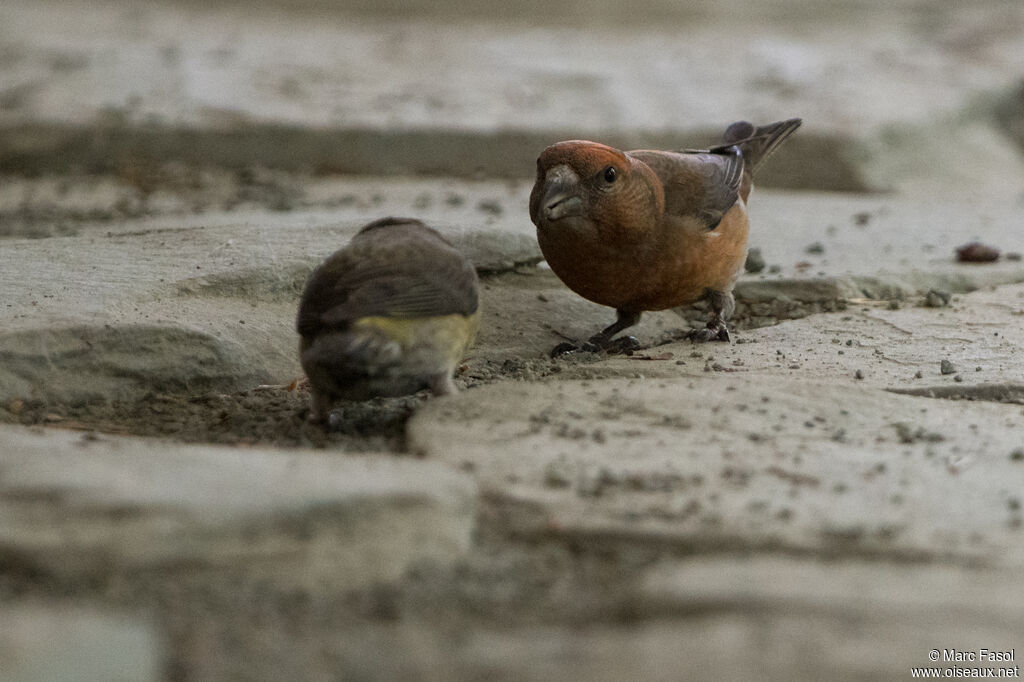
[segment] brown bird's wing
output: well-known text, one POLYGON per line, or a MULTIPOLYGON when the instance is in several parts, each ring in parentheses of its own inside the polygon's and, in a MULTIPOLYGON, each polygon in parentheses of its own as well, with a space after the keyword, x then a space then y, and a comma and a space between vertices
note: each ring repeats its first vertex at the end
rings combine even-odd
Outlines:
POLYGON ((297 324, 299 334, 310 335, 331 328, 343 328, 359 318, 375 316, 400 318, 441 316, 451 314, 472 315, 478 308, 477 276, 472 265, 452 247, 438 237, 434 240, 411 238, 389 243, 358 239, 333 255, 312 274, 302 297, 297 324))
POLYGON ((738 121, 730 125, 723 135, 722 144, 711 148, 711 151, 719 151, 729 148, 734 145, 739 147, 744 158, 747 172, 752 175, 781 144, 800 127, 802 120, 798 118, 793 118, 757 127, 746 121, 738 121))
POLYGON ((744 160, 738 147, 724 147, 713 151, 675 152, 644 150, 629 152, 629 155, 647 164, 661 180, 664 190, 666 214, 681 217, 696 217, 710 230, 715 229, 728 211, 736 202, 743 177, 744 160))

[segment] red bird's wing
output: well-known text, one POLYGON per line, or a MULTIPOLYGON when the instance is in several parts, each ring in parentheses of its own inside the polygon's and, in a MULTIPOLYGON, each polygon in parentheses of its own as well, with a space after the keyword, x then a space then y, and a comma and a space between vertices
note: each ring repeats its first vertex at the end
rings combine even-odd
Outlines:
POLYGON ((647 164, 661 180, 664 190, 666 215, 697 218, 710 230, 714 230, 738 198, 743 175, 744 163, 742 155, 736 146, 710 152, 676 152, 645 150, 631 151, 629 155, 647 164))

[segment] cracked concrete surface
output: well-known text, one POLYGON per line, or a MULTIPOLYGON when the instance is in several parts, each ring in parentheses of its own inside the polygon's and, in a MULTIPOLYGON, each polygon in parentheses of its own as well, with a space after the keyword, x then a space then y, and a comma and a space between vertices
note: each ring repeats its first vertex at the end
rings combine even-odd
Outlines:
POLYGON ((0 607, 0 667, 4 679, 666 679, 903 679, 936 649, 1021 651, 1024 499, 1024 254, 1020 3, 998 0, 969 5, 861 0, 838 7, 777 1, 598 3, 423 3, 281 0, 259 9, 236 3, 6 3, 0 10, 0 607), (630 356, 547 356, 557 342, 590 336, 614 314, 569 292, 541 260, 526 208, 537 151, 557 138, 592 137, 629 147, 706 145, 733 118, 778 119, 798 114, 806 125, 770 162, 750 203, 751 239, 765 266, 740 278, 732 344, 671 342, 672 332, 702 323, 700 307, 646 314, 632 332, 648 347, 630 356), (479 268, 483 317, 479 338, 455 378, 461 393, 439 400, 423 395, 343 405, 339 433, 309 426, 293 327, 298 294, 308 272, 370 220, 386 215, 415 215, 444 232, 479 268), (956 263, 955 247, 976 240, 1001 249, 996 263, 956 263))

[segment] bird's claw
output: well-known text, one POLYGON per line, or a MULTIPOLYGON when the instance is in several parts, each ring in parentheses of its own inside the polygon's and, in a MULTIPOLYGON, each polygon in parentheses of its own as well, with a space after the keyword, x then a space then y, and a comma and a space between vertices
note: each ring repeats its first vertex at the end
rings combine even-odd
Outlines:
POLYGON ((602 344, 598 344, 600 349, 610 354, 630 354, 635 351, 640 350, 642 346, 636 337, 630 336, 625 336, 606 341, 602 344))
POLYGON ((580 343, 564 342, 557 345, 550 351, 550 357, 555 358, 580 352, 595 353, 601 352, 602 348, 598 345, 589 341, 579 342, 580 343))
POLYGON ((554 358, 577 352, 588 352, 592 353, 605 352, 609 354, 629 354, 643 347, 634 336, 628 336, 611 339, 606 339, 596 336, 587 341, 578 343, 564 342, 557 345, 550 351, 550 357, 554 358))
POLYGON ((555 358, 577 352, 583 349, 581 346, 570 342, 562 342, 557 345, 551 350, 549 354, 551 358, 555 358))
POLYGON ((714 341, 729 342, 731 339, 729 332, 725 324, 721 323, 714 323, 702 328, 691 331, 687 336, 692 342, 699 343, 714 341))

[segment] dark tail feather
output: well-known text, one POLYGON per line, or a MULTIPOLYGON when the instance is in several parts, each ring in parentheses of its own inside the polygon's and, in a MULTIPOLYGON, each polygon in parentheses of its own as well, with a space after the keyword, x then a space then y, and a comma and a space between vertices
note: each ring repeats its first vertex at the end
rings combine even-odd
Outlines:
POLYGON ((752 175, 775 150, 784 141, 801 125, 802 119, 794 118, 754 128, 750 122, 742 121, 731 124, 723 135, 723 143, 720 148, 738 146, 742 153, 747 171, 752 175))

